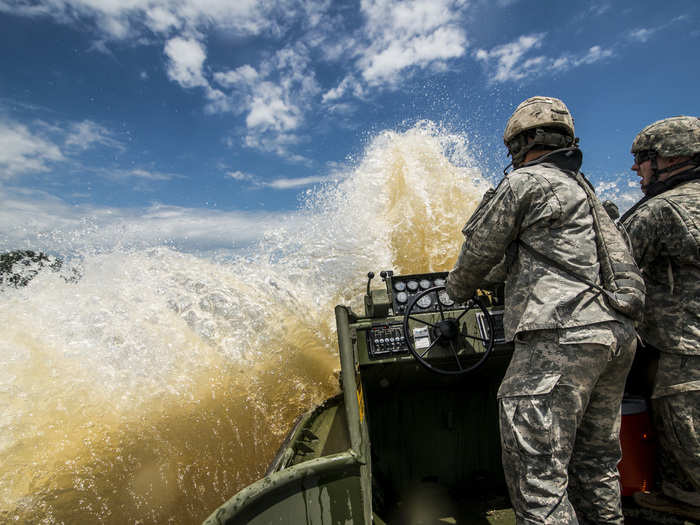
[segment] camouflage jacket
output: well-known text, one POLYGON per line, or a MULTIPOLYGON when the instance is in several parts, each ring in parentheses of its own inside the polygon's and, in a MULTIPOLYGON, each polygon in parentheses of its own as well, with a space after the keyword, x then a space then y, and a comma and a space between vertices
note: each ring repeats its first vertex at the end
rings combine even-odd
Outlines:
POLYGON ((447 280, 447 291, 452 297, 463 298, 484 283, 485 275, 505 257, 505 300, 504 327, 507 340, 512 340, 519 331, 576 327, 621 319, 607 304, 600 293, 566 273, 535 258, 526 249, 518 249, 518 241, 523 241, 536 251, 544 253, 595 283, 600 283, 595 234, 592 215, 585 193, 564 170, 577 171, 581 163, 581 153, 578 149, 553 152, 539 159, 539 163, 529 164, 514 171, 504 178, 495 190, 487 194, 462 230, 465 240, 456 263, 447 280))
POLYGON ((647 293, 644 322, 640 327, 640 333, 643 339, 664 352, 686 355, 700 355, 700 179, 680 184, 647 200, 623 218, 623 224, 629 236, 633 255, 645 278, 647 293))

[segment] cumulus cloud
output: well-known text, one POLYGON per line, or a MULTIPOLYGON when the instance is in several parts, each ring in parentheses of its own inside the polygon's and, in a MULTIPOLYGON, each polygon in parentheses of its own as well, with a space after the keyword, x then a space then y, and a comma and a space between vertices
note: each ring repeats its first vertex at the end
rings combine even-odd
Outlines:
POLYGON ((418 69, 444 70, 447 61, 464 55, 467 44, 463 21, 466 0, 362 0, 358 6, 362 24, 359 28, 346 28, 336 5, 329 0, 278 0, 274 2, 254 0, 129 0, 125 2, 88 0, 0 0, 0 12, 29 16, 49 16, 59 21, 92 28, 95 34, 95 48, 107 52, 110 42, 127 40, 138 43, 162 42, 168 78, 185 89, 200 88, 204 97, 204 108, 207 113, 233 112, 244 116, 243 145, 274 153, 294 161, 308 161, 288 149, 304 139, 296 133, 306 120, 321 91, 310 58, 311 52, 324 55, 330 61, 348 59, 354 70, 334 89, 326 89, 323 101, 337 108, 343 107, 339 100, 345 96, 364 97, 370 89, 394 88, 402 78, 418 69), (266 35, 279 41, 293 24, 302 31, 295 45, 283 47, 260 61, 228 70, 220 65, 208 63, 204 36, 215 29, 229 36, 266 35), (334 31, 342 25, 344 32, 334 31))
POLYGON ((478 49, 475 54, 476 59, 482 61, 492 67, 491 79, 498 82, 523 78, 529 74, 525 64, 520 62, 522 58, 528 51, 541 47, 545 34, 539 32, 538 34, 526 35, 521 36, 515 41, 495 47, 489 51, 482 49, 478 49))
POLYGON ((478 49, 474 54, 475 58, 485 64, 491 82, 498 82, 516 81, 550 72, 560 72, 584 65, 592 64, 608 58, 614 55, 612 49, 607 49, 597 45, 590 47, 586 52, 578 54, 564 54, 557 57, 553 57, 542 55, 530 56, 534 50, 540 49, 546 37, 545 32, 521 36, 516 40, 509 43, 497 46, 490 50, 478 49))
POLYGON ((308 48, 301 42, 294 46, 282 48, 269 58, 263 61, 257 69, 248 64, 232 70, 215 72, 212 79, 223 89, 229 90, 228 100, 235 98, 236 104, 229 103, 231 111, 245 113, 246 134, 242 142, 246 146, 274 153, 296 162, 306 162, 306 158, 290 153, 289 146, 297 144, 302 139, 295 133, 305 121, 306 110, 320 91, 311 63, 308 48))
POLYGON ((203 66, 206 56, 204 47, 201 43, 194 39, 187 39, 176 37, 167 41, 165 45, 164 51, 168 59, 168 63, 167 72, 170 79, 178 83, 185 88, 210 86, 208 82, 204 77, 203 72, 203 66))
POLYGON ((365 18, 365 26, 364 31, 365 43, 356 53, 360 56, 355 63, 362 79, 371 86, 390 85, 396 84, 410 68, 440 67, 447 60, 461 57, 466 52, 467 40, 462 21, 464 2, 449 0, 363 0, 360 8, 365 18))
POLYGON ((48 138, 30 130, 27 126, 12 121, 0 121, 0 176, 0 180, 8 179, 17 175, 27 173, 48 171, 51 164, 65 160, 65 156, 58 145, 48 138))

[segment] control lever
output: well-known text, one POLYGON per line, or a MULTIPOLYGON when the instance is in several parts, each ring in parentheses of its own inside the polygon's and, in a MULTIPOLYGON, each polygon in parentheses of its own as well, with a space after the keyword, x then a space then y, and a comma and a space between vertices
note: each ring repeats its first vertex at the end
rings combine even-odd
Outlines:
MULTIPOLYGON (((365 312, 368 317, 387 317, 390 304, 387 291, 385 290, 371 290, 371 282, 375 275, 373 271, 367 274, 368 279, 367 284, 367 292, 365 296, 365 312)), ((386 275, 391 275, 391 271, 387 272, 382 271, 380 275, 385 279, 386 275)))

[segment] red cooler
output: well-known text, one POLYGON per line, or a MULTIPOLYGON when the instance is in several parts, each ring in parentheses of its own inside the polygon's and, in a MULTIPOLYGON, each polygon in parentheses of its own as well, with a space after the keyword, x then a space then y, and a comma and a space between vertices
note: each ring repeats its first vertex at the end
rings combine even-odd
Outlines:
POLYGON ((622 459, 618 466, 620 474, 621 490, 622 496, 630 496, 636 492, 651 490, 652 486, 655 463, 655 444, 653 439, 651 422, 646 401, 642 398, 623 398, 620 438, 622 453, 622 459))

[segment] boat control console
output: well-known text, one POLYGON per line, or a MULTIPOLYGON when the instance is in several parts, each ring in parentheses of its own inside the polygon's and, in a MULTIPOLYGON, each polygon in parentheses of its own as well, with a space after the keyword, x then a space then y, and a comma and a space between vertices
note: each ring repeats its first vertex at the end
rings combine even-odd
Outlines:
POLYGON ((371 290, 372 272, 368 273, 367 294, 365 298, 365 316, 372 321, 366 328, 358 330, 358 346, 360 362, 366 364, 376 361, 415 359, 428 370, 448 375, 466 373, 480 365, 494 346, 504 343, 502 290, 480 290, 474 298, 464 303, 457 303, 449 296, 445 288, 446 272, 403 275, 396 275, 391 271, 382 271, 380 275, 385 284, 385 289, 371 290))

